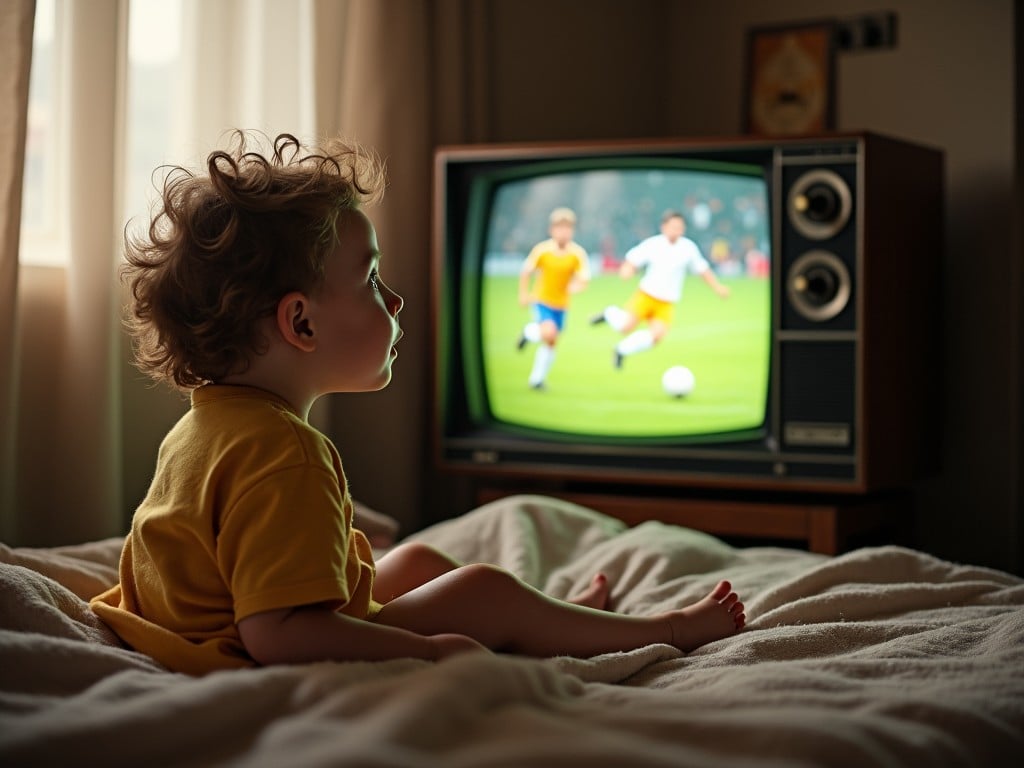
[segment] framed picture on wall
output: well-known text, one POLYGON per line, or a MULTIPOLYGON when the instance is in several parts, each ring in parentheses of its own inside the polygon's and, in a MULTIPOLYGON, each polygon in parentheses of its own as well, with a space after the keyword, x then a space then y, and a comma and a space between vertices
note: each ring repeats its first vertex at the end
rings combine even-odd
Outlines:
POLYGON ((770 136, 786 136, 820 134, 835 129, 835 23, 832 19, 789 25, 752 28, 748 33, 743 116, 745 133, 770 136))

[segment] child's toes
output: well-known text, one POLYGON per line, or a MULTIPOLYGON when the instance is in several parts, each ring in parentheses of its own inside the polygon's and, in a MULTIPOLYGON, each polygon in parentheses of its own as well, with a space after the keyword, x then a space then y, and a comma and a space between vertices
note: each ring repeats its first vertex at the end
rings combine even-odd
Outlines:
POLYGON ((730 593, 732 588, 730 583, 724 580, 719 582, 710 594, 711 598, 717 601, 721 601, 727 597, 730 593))

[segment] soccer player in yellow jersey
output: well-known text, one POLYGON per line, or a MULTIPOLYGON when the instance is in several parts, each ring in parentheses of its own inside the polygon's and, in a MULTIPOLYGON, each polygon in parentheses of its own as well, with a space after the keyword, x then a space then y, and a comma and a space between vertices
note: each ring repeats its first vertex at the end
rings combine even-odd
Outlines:
POLYGON ((587 252, 573 240, 577 216, 570 208, 560 207, 551 212, 549 219, 550 238, 539 243, 533 247, 524 262, 520 273, 519 290, 519 304, 525 307, 533 303, 535 319, 526 324, 518 341, 518 348, 523 349, 528 342, 539 343, 528 382, 530 387, 539 390, 544 388, 544 383, 555 357, 555 347, 559 336, 564 327, 566 311, 570 301, 570 294, 581 291, 591 279, 587 252), (535 277, 531 295, 530 280, 535 277))

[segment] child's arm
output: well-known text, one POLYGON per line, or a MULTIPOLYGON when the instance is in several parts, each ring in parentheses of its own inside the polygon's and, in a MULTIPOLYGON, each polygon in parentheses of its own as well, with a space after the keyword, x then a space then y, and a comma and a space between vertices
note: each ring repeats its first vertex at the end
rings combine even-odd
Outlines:
POLYGON ((313 605, 262 612, 242 619, 237 626, 247 651, 259 664, 301 663, 324 660, 347 661, 376 661, 397 658, 413 658, 437 660, 462 652, 488 649, 467 636, 455 634, 420 635, 410 631, 347 616, 325 607, 313 605))

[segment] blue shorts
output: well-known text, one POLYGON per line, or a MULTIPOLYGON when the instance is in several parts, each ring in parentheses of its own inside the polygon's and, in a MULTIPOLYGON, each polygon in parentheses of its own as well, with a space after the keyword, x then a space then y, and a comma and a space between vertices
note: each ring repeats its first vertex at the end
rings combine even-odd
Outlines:
POLYGON ((534 303, 535 318, 538 323, 542 323, 546 321, 551 321, 559 332, 563 330, 566 312, 565 309, 558 309, 539 303, 534 303))

